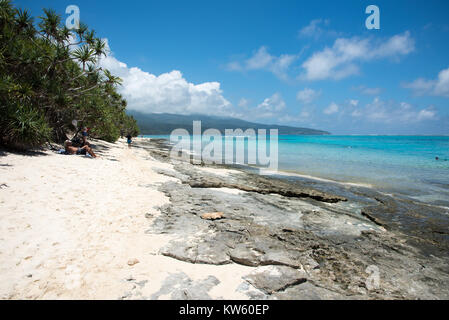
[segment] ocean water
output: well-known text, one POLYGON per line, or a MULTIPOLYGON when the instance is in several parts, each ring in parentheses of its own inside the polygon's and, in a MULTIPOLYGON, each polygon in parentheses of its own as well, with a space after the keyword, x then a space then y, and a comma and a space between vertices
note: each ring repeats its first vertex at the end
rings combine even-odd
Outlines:
POLYGON ((449 137, 431 136, 334 136, 279 136, 279 169, 322 178, 345 182, 370 185, 384 191, 404 194, 426 202, 437 203, 449 203, 449 137))
MULTIPOLYGON (((339 182, 359 184, 370 186, 385 192, 401 194, 425 202, 449 206, 449 136, 337 136, 333 135, 323 136, 302 136, 284 135, 279 137, 278 152, 280 171, 331 180, 339 182)), ((162 138, 168 138, 168 136, 158 136, 162 138)))

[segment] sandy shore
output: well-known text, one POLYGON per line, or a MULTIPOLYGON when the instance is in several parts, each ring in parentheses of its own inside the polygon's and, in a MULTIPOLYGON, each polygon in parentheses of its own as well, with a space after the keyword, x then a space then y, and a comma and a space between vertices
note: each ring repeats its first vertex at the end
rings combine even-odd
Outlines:
POLYGON ((136 148, 129 150, 123 140, 114 144, 95 142, 100 159, 92 159, 82 156, 67 156, 48 151, 33 156, 2 152, 0 159, 0 260, 0 299, 94 299, 149 298, 159 292, 156 298, 163 299, 165 294, 159 290, 168 276, 179 273, 199 281, 213 275, 221 282, 207 293, 214 298, 240 299, 247 297, 234 291, 241 281, 241 276, 248 273, 251 268, 235 264, 222 266, 191 264, 160 255, 159 251, 172 237, 165 235, 144 234, 151 222, 145 215, 157 217, 158 213, 157 207, 168 202, 168 198, 157 189, 160 184, 175 179, 155 173, 154 168, 169 169, 171 165, 150 158, 144 150, 136 148))

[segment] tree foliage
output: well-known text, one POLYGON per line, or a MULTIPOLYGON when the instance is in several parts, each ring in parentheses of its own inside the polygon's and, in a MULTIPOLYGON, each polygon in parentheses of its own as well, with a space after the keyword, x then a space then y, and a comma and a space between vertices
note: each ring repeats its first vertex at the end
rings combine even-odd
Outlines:
POLYGON ((61 17, 52 10, 45 9, 38 22, 25 10, 15 8, 9 0, 0 0, 0 144, 23 148, 36 147, 48 141, 64 141, 68 134, 76 131, 85 126, 91 128, 91 136, 109 141, 115 141, 122 134, 137 135, 139 131, 135 119, 126 114, 126 100, 118 93, 117 88, 121 83, 120 79, 98 65, 99 59, 107 54, 105 41, 96 37, 95 32, 81 23, 78 30, 70 30, 61 24, 61 17), (78 126, 73 127, 72 120, 77 120, 78 126))

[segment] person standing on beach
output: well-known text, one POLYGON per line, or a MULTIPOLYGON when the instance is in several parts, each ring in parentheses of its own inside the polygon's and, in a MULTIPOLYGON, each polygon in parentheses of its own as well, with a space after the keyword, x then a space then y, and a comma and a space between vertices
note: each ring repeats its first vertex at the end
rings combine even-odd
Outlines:
POLYGON ((128 133, 127 138, 128 148, 131 148, 132 138, 133 137, 129 134, 128 133))

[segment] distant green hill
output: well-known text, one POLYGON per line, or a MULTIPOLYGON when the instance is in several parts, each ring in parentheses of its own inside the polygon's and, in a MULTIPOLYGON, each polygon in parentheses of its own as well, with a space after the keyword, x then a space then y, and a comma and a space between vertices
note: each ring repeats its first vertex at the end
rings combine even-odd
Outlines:
POLYGON ((329 132, 306 128, 275 125, 268 125, 250 122, 238 119, 226 117, 220 117, 201 115, 181 115, 162 113, 164 114, 146 114, 134 111, 127 111, 127 113, 135 118, 140 129, 140 133, 146 135, 169 135, 174 129, 182 128, 192 133, 192 122, 198 120, 202 121, 202 131, 211 128, 219 129, 223 134, 225 129, 240 129, 245 130, 249 128, 258 129, 279 129, 278 133, 281 135, 325 135, 330 134, 329 132))

